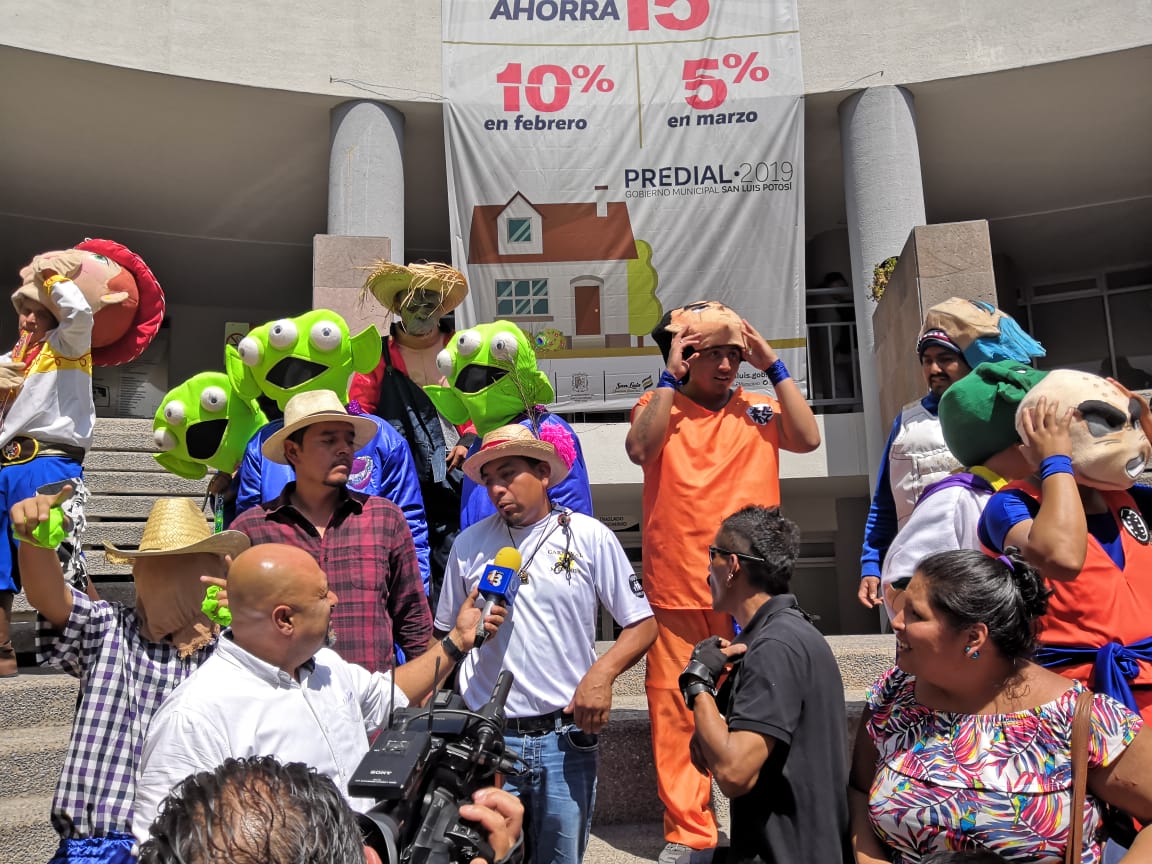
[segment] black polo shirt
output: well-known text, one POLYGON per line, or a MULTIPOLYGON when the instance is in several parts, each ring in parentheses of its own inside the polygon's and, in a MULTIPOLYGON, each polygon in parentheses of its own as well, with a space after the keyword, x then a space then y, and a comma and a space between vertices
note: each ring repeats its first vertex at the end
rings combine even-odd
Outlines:
POLYGON ((730 730, 754 731, 774 739, 773 747, 751 792, 731 800, 731 845, 728 862, 792 862, 796 864, 837 864, 849 860, 847 784, 848 765, 844 692, 838 665, 825 639, 798 609, 793 594, 775 596, 759 608, 736 641, 747 643, 748 649, 732 676, 726 715, 730 730))

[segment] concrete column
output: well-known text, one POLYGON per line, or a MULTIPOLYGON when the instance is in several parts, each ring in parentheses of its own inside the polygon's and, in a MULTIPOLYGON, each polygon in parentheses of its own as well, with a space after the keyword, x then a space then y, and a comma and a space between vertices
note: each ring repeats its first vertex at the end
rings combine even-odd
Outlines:
POLYGON ((334 235, 373 237, 388 237, 393 261, 405 264, 404 212, 404 115, 389 106, 373 101, 354 101, 341 104, 332 110, 328 210, 328 233, 334 235))
POLYGON ((874 266, 889 256, 899 255, 912 229, 926 222, 920 163, 912 93, 894 85, 869 88, 842 101, 839 110, 846 207, 859 344, 860 371, 870 478, 874 483, 891 417, 880 417, 872 319, 876 304, 867 296, 874 266))

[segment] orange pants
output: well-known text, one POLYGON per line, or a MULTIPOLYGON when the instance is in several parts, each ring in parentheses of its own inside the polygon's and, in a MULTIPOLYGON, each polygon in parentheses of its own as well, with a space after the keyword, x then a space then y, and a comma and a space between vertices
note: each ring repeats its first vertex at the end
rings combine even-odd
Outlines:
POLYGON ((658 628, 658 637, 646 656, 646 692, 648 700, 658 792, 665 809, 664 830, 666 841, 701 849, 717 846, 718 832, 716 818, 710 807, 711 776, 698 773, 689 759, 689 743, 694 731, 694 717, 685 705, 678 686, 678 680, 697 642, 715 634, 730 640, 733 635, 732 619, 728 615, 702 610, 667 610, 653 607, 653 612, 658 628))

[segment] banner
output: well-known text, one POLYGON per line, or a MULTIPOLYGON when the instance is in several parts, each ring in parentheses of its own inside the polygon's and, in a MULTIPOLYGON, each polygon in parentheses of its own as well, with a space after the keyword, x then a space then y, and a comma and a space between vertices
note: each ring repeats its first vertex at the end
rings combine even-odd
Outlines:
MULTIPOLYGON (((628 409, 657 379, 664 363, 649 334, 666 310, 700 299, 718 299, 742 314, 776 348, 802 387, 805 377, 803 259, 803 114, 801 57, 795 0, 443 0, 445 124, 454 263, 467 274, 471 291, 457 314, 459 327, 500 318, 514 321, 535 340, 539 365, 553 381, 559 410, 628 409)), ((748 389, 769 390, 766 376, 744 363, 738 381, 748 389)))

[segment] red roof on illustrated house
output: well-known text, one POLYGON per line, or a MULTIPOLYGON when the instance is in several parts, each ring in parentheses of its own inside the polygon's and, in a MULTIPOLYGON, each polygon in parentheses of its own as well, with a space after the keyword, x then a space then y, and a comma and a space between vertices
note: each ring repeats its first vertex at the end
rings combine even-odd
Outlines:
POLYGON ((518 193, 505 204, 476 206, 473 210, 468 261, 472 264, 484 264, 525 262, 604 261, 633 259, 637 257, 634 237, 626 204, 622 202, 608 202, 606 217, 596 217, 596 203, 565 203, 534 205, 518 193), (517 196, 521 198, 540 214, 543 234, 543 252, 538 254, 501 255, 499 251, 498 218, 517 196))

